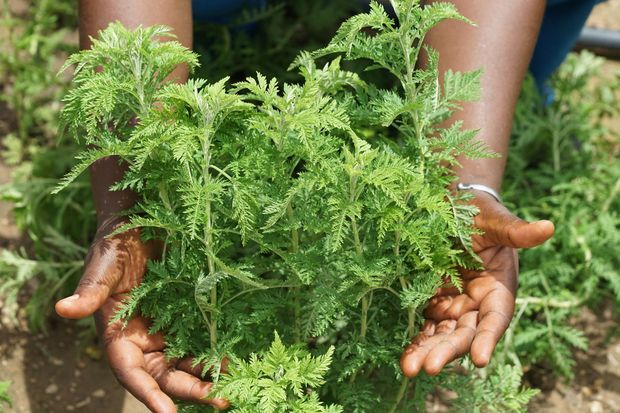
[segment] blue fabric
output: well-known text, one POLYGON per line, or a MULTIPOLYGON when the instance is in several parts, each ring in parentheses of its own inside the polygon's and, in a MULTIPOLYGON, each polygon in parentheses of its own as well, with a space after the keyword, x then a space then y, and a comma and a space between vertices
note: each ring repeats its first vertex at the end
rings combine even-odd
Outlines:
POLYGON ((255 8, 264 7, 268 0, 192 0, 193 16, 195 20, 217 23, 228 23, 235 15, 238 11, 247 8, 255 8))
POLYGON ((547 0, 547 6, 539 36, 530 65, 530 70, 533 75, 540 90, 544 93, 550 92, 544 83, 549 77, 560 65, 574 46, 585 23, 593 8, 600 0, 547 0))

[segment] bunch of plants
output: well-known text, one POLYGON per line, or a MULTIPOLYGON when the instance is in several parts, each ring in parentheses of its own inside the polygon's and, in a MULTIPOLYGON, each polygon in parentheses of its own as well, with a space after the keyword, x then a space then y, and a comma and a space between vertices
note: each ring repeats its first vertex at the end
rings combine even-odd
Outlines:
POLYGON ((5 102, 11 116, 10 120, 15 123, 14 128, 4 139, 2 143, 5 148, 2 153, 3 159, 10 165, 21 165, 26 168, 23 163, 43 147, 50 147, 55 144, 60 98, 64 95, 69 78, 56 76, 58 69, 68 54, 75 51, 77 45, 71 40, 72 28, 76 27, 76 7, 71 1, 34 0, 23 3, 23 10, 8 1, 4 0, 1 22, 6 31, 3 35, 6 48, 0 56, 0 69, 3 75, 0 93, 0 100, 5 102))
MULTIPOLYGON (((70 133, 89 146, 59 188, 68 185, 97 159, 116 155, 129 165, 129 173, 111 189, 133 189, 142 198, 120 231, 139 226, 146 237, 165 241, 162 259, 151 262, 143 283, 134 290, 116 318, 127 318, 138 312, 152 320, 151 332, 165 331, 169 357, 196 356, 196 362, 211 366, 219 395, 230 399, 237 411, 423 411, 427 392, 439 385, 463 391, 468 376, 418 377, 413 383, 401 376, 397 361, 403 346, 417 333, 424 304, 445 283, 460 286, 458 267, 478 268, 470 243, 476 210, 466 202, 468 195, 449 192, 457 156, 481 157, 494 156, 459 123, 445 129, 437 126, 459 108, 459 103, 479 98, 479 72, 447 73, 439 86, 438 54, 423 45, 426 33, 441 20, 464 19, 451 4, 439 3, 423 7, 415 0, 392 1, 397 20, 393 20, 379 4, 345 22, 327 47, 312 53, 301 53, 290 67, 300 72, 302 82, 281 84, 258 73, 242 82, 191 80, 184 84, 171 83, 167 76, 179 63, 195 67, 198 58, 175 41, 160 43, 154 38, 171 36, 165 27, 140 28, 132 32, 115 23, 93 40, 93 48, 71 56, 66 65, 76 65, 74 85, 64 100, 63 121, 70 133), (377 70, 394 78, 396 87, 384 90, 341 67, 341 62, 362 60, 364 70, 377 70), (232 362, 226 375, 215 374, 224 356, 232 362), (423 47, 429 57, 427 67, 416 67, 423 47)), ((479 395, 495 409, 521 410, 533 393, 519 389, 519 371, 506 367, 487 374, 496 378, 475 385, 479 395)), ((204 407, 190 406, 187 411, 200 411, 204 407)))
POLYGON ((555 94, 550 104, 538 93, 531 79, 525 84, 516 114, 506 175, 505 201, 513 205, 518 214, 526 218, 545 216, 556 222, 556 233, 552 239, 539 248, 523 251, 521 257, 520 289, 515 320, 506 340, 503 354, 520 365, 539 364, 564 376, 572 377, 576 350, 586 350, 587 344, 584 332, 572 326, 587 306, 598 309, 605 307, 617 312, 620 301, 620 277, 617 249, 620 239, 620 203, 617 198, 620 187, 620 166, 617 161, 620 142, 617 129, 610 128, 609 121, 618 117, 620 105, 620 75, 603 75, 603 59, 584 51, 570 56, 550 81, 555 94))
POLYGON ((95 223, 88 181, 82 178, 71 184, 67 191, 58 196, 51 196, 58 179, 69 170, 79 146, 70 139, 59 141, 57 135, 61 96, 65 94, 70 80, 68 76, 56 76, 67 54, 77 50, 76 38, 72 35, 77 27, 75 5, 72 1, 33 0, 24 4, 23 11, 7 1, 3 4, 2 25, 8 29, 4 32, 6 49, 0 56, 0 69, 3 73, 0 98, 6 105, 7 123, 12 128, 2 140, 2 160, 12 171, 11 181, 0 186, 0 199, 11 203, 17 226, 24 235, 24 242, 15 242, 0 250, 0 294, 4 303, 2 311, 16 322, 19 309, 18 298, 28 297, 24 310, 32 328, 43 329, 53 308, 53 301, 73 291, 81 273, 82 263, 95 223))
MULTIPOLYGON (((609 127, 609 120, 618 117, 619 77, 605 75, 603 70, 604 59, 584 53, 571 55, 550 81, 553 97, 541 95, 532 79, 526 79, 515 118, 504 188, 504 199, 518 215, 528 218, 549 217, 557 224, 556 236, 544 246, 521 252, 522 269, 517 314, 496 363, 515 365, 519 370, 540 364, 548 374, 572 377, 576 351, 586 349, 587 341, 583 332, 575 327, 575 321, 587 306, 599 306, 611 302, 612 309, 617 306, 618 279, 617 260, 609 246, 618 244, 614 234, 618 233, 617 181, 620 176, 616 160, 619 148, 617 131, 609 127)), ((318 19, 310 12, 301 13, 295 24, 283 25, 280 20, 284 15, 288 19, 295 18, 297 12, 285 12, 295 5, 280 6, 250 11, 224 28, 210 32, 230 41, 213 42, 227 47, 214 55, 223 57, 219 60, 212 59, 213 53, 202 53, 199 73, 221 75, 232 74, 235 79, 257 67, 280 78, 298 80, 297 72, 285 72, 277 67, 296 53, 295 47, 270 47, 280 39, 299 38, 301 47, 307 47, 308 41, 319 42, 320 35, 316 38, 301 30, 301 36, 289 35, 281 31, 310 27, 309 33, 330 32, 321 25, 331 19, 327 16, 341 16, 351 4, 329 3, 315 9, 301 1, 294 4, 316 11, 336 7, 318 19), (258 27, 252 30, 239 30, 238 26, 258 21, 258 27), (262 63, 263 50, 271 50, 267 63, 262 63)), ((391 81, 387 78, 372 77, 372 81, 390 87, 391 81)), ((372 73, 365 72, 360 74, 367 80, 372 73)))
POLYGON ((195 76, 211 79, 230 77, 233 81, 242 80, 258 71, 269 77, 276 77, 281 81, 300 81, 298 72, 286 70, 288 66, 301 50, 312 50, 320 48, 330 40, 333 33, 344 19, 360 11, 363 2, 344 0, 275 0, 242 9, 229 18, 216 21, 204 21, 197 18, 194 22, 194 49, 199 55, 200 66, 196 68, 195 76))
MULTIPOLYGON (((58 124, 61 96, 65 95, 70 80, 66 73, 56 74, 68 54, 77 50, 77 19, 75 2, 69 1, 31 0, 19 8, 7 0, 3 2, 2 23, 7 28, 5 40, 6 52, 0 55, 0 67, 3 74, 0 98, 6 105, 7 122, 11 129, 1 142, 3 162, 12 169, 11 182, 0 186, 0 199, 11 204, 17 226, 24 236, 21 241, 0 249, 0 295, 4 299, 3 313, 17 323, 18 312, 26 316, 33 330, 45 329, 54 301, 71 293, 77 284, 88 245, 95 230, 95 222, 88 180, 80 176, 68 189, 53 197, 51 193, 58 180, 70 169, 79 147, 72 139, 58 139, 58 124)), ((196 49, 201 53, 200 75, 216 78, 224 72, 240 80, 256 70, 283 78, 299 78, 296 72, 285 69, 302 47, 318 47, 337 26, 356 7, 349 1, 314 2, 302 0, 273 3, 262 7, 246 9, 229 22, 210 23, 195 21, 196 49)))
MULTIPOLYGON (((329 357, 308 361, 323 379, 304 374, 303 395, 326 380, 327 384, 310 394, 342 405, 345 411, 390 410, 401 383, 396 360, 409 335, 407 309, 400 310, 395 296, 378 281, 363 295, 371 295, 365 339, 360 340, 362 302, 356 302, 367 282, 353 272, 351 218, 345 215, 343 246, 349 245, 349 259, 341 258, 342 249, 326 253, 323 239, 331 233, 333 214, 323 210, 331 181, 305 189, 301 180, 310 180, 309 171, 324 172, 308 152, 290 148, 296 140, 280 138, 285 149, 274 150, 263 141, 271 128, 256 129, 260 119, 275 119, 279 110, 287 127, 287 88, 275 93, 271 107, 237 85, 222 86, 224 91, 239 98, 244 108, 227 115, 223 127, 236 124, 240 133, 227 132, 229 140, 217 129, 215 165, 237 181, 236 188, 245 188, 248 180, 261 179, 251 197, 237 195, 237 200, 259 198, 249 205, 254 219, 246 228, 243 242, 240 221, 231 212, 236 189, 223 178, 215 231, 239 233, 231 237, 216 236, 217 257, 242 274, 254 276, 250 285, 225 273, 217 283, 219 305, 240 292, 235 299, 214 310, 202 299, 212 291, 195 294, 198 285, 195 273, 185 272, 187 284, 165 281, 172 267, 166 267, 159 280, 146 277, 143 301, 152 304, 174 285, 166 306, 182 295, 195 323, 185 322, 173 352, 200 354, 204 360, 218 362, 221 355, 236 356, 239 368, 229 376, 287 387, 287 397, 299 381, 289 373, 283 381, 281 365, 298 372, 307 353, 326 354, 331 343, 335 346, 331 371, 326 371, 329 357), (292 220, 287 211, 272 223, 266 221, 278 214, 267 208, 283 202, 297 183, 300 189, 291 195, 292 220), (195 335, 210 324, 213 310, 219 333, 215 351, 210 349, 210 338, 195 335), (301 335, 296 336, 294 301, 300 297, 301 335), (244 139, 250 143, 272 150, 254 158, 244 139), (300 240, 297 254, 292 250, 295 229, 300 240), (259 354, 247 365, 240 360, 252 352, 259 354), (282 348, 274 338, 274 329, 289 347, 282 348), (350 287, 341 281, 359 277, 350 287), (323 191, 310 197, 306 193, 317 188, 323 191), (266 175, 263 167, 275 168, 266 175), (225 140, 228 150, 218 146, 225 140)), ((544 246, 523 252, 517 315, 490 368, 472 371, 467 363, 438 378, 420 377, 405 386, 405 400, 398 408, 422 407, 424 396, 439 387, 454 389, 459 396, 452 402, 454 410, 520 411, 533 393, 520 391, 521 367, 546 361, 561 374, 570 375, 576 348, 586 348, 583 334, 569 325, 585 306, 618 300, 618 262, 611 246, 618 245, 618 193, 617 137, 606 128, 605 120, 618 114, 618 78, 592 83, 590 79, 600 77, 601 60, 586 54, 571 57, 552 80, 556 99, 546 105, 531 82, 526 83, 517 112, 503 198, 523 217, 548 217, 558 224, 555 238, 544 246)), ((49 144, 56 128, 57 99, 67 87, 63 77, 54 77, 61 50, 70 50, 62 26, 74 26, 73 4, 41 1, 37 20, 13 14, 5 7, 4 21, 9 22, 18 54, 3 55, 5 100, 15 99, 26 115, 15 117, 25 125, 5 143, 5 161, 22 164, 14 182, 1 188, 2 198, 14 202, 18 223, 33 241, 26 251, 0 251, 0 294, 10 302, 2 310, 16 311, 18 293, 26 286, 35 286, 27 312, 34 326, 42 327, 55 299, 70 292, 78 281, 90 235, 94 234, 94 218, 87 182, 81 176, 57 196, 50 196, 52 186, 69 167, 77 146, 67 138, 57 148, 49 144), (28 86, 11 88, 11 82, 28 86)), ((416 140, 404 138, 413 108, 404 109, 395 123, 379 117, 380 86, 394 91, 382 104, 394 99, 396 115, 399 97, 407 100, 399 78, 363 71, 369 57, 391 61, 390 51, 361 36, 369 50, 353 63, 354 54, 330 65, 308 65, 319 53, 298 60, 301 70, 284 70, 299 48, 315 47, 334 21, 333 16, 345 16, 351 2, 330 2, 319 7, 300 1, 247 13, 228 26, 207 26, 214 37, 203 50, 198 74, 213 79, 230 74, 236 80, 257 68, 270 76, 298 81, 288 98, 294 107, 301 95, 296 86, 311 94, 309 83, 315 82, 320 93, 347 110, 343 122, 355 133, 329 125, 309 135, 326 134, 335 148, 324 161, 333 161, 346 145, 354 153, 354 135, 381 153, 387 148, 417 168, 425 145, 407 147, 416 140), (357 71, 357 77, 341 68, 357 71)), ((366 272, 385 255, 375 231, 367 223, 381 218, 370 215, 363 196, 363 216, 355 219, 361 234, 366 272)), ((152 229, 149 236, 170 239, 169 250, 183 251, 180 268, 185 268, 183 242, 191 244, 196 237, 183 240, 175 228, 152 229)), ((131 185, 143 185, 169 178, 170 161, 155 174, 153 157, 131 185)), ((115 138, 125 144, 136 128, 119 128, 123 120, 115 123, 115 138)), ((151 112, 154 101, 163 101, 163 82, 155 82, 156 96, 148 96, 146 113, 151 112)), ((169 141, 155 146, 157 156, 163 156, 180 134, 169 133, 169 141)), ((431 288, 414 300, 415 323, 431 288)), ((145 190, 143 205, 157 206, 161 199, 145 190)), ((126 159, 133 163, 135 146, 123 146, 126 159)), ((176 334, 170 318, 156 327, 176 334)), ((184 207, 175 203, 171 215, 184 217, 184 207)), ((408 281, 412 286, 423 278, 418 268, 408 281)), ((136 219, 156 218, 136 208, 136 219)), ((305 120, 306 113, 291 112, 290 119, 305 120)), ((129 118, 144 116, 133 105, 129 118)), ((431 110, 417 110, 421 119, 426 119, 431 110)), ((238 401, 238 406, 252 406, 255 400, 238 401)), ((398 261, 385 262, 386 274, 398 261)), ((142 311, 140 295, 132 309, 142 311)), ((92 141, 100 148, 107 147, 95 136, 92 141)), ((204 265, 204 255, 191 265, 204 265)), ((150 313, 157 318, 166 308, 150 313)), ((241 382, 231 381, 230 392, 241 382)), ((153 40, 143 33, 144 44, 153 40)), ((186 226, 184 218, 175 223, 186 226)))
POLYGON ((11 400, 8 395, 8 389, 11 383, 10 381, 0 381, 0 413, 4 413, 4 408, 5 406, 12 407, 12 403, 11 400))

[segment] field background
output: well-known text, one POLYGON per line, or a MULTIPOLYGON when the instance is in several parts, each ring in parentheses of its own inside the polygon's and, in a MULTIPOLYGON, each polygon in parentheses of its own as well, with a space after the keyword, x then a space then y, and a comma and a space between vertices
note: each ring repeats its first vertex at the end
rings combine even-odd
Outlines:
MULTIPOLYGON (((98 346, 80 338, 78 333, 84 330, 73 323, 53 318, 47 335, 42 334, 34 335, 28 333, 26 320, 22 318, 16 327, 3 318, 0 322, 0 380, 12 380, 10 394, 14 403, 11 412, 20 413, 50 413, 78 411, 94 413, 137 413, 148 412, 144 407, 118 385, 105 363, 98 346)), ((531 412, 593 413, 620 412, 620 339, 617 334, 611 335, 607 332, 617 330, 612 310, 603 306, 596 314, 586 309, 573 323, 585 331, 590 341, 590 350, 578 353, 575 380, 569 383, 556 379, 549 372, 538 370, 526 372, 526 381, 543 390, 531 407, 531 412)), ((620 0, 611 0, 607 3, 598 6, 588 24, 593 27, 620 30, 620 0)), ((0 247, 10 247, 18 245, 23 241, 13 221, 7 204, 0 202, 0 247)), ((0 140, 15 127, 4 104, 0 103, 0 140)), ((0 184, 8 182, 12 170, 0 161, 0 184)), ((443 411, 444 407, 440 400, 429 400, 428 412, 443 411)), ((604 69, 611 72, 620 69, 620 62, 608 61, 604 69)), ((23 3, 19 1, 10 1, 11 7, 19 8, 23 3)), ((615 119, 614 126, 620 131, 620 119, 615 119)), ((4 32, 0 27, 0 40, 4 32)), ((0 42, 1 52, 5 42, 0 42)))

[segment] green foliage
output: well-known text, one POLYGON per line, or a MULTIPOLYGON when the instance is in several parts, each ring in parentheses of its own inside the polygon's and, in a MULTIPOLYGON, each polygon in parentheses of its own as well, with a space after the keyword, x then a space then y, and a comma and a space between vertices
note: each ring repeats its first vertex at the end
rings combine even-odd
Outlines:
POLYGON ((443 18, 461 18, 452 6, 443 4, 422 8, 416 1, 395 2, 398 24, 378 5, 346 21, 326 48, 299 55, 291 66, 303 81, 283 84, 259 74, 231 85, 226 78, 213 84, 199 78, 180 86, 163 80, 175 64, 185 61, 195 66, 196 57, 175 44, 165 47, 151 39, 166 32, 161 26, 130 32, 115 24, 104 32, 92 51, 72 57, 79 70, 63 119, 71 132, 97 147, 81 154, 80 163, 61 185, 67 185, 91 163, 102 156, 119 155, 131 166, 124 180, 113 187, 135 189, 142 197, 127 227, 144 227, 146 236, 167 241, 163 260, 151 263, 143 284, 134 290, 118 317, 127 317, 137 311, 153 320, 152 331, 166 331, 169 356, 197 355, 198 361, 217 364, 226 354, 234 363, 219 382, 219 391, 236 402, 237 410, 304 411, 301 406, 321 399, 341 405, 344 411, 422 411, 426 394, 438 385, 458 392, 452 406, 459 411, 522 411, 535 392, 520 389, 520 365, 547 357, 564 373, 569 373, 572 348, 586 348, 582 333, 564 324, 581 302, 595 300, 598 287, 619 291, 614 260, 605 247, 617 241, 617 201, 603 189, 617 186, 617 167, 609 153, 615 149, 600 120, 614 111, 616 85, 608 83, 588 92, 585 80, 594 66, 571 59, 556 79, 557 100, 546 107, 531 89, 526 89, 518 110, 507 182, 507 202, 519 195, 518 213, 526 217, 549 216, 560 224, 556 239, 542 248, 525 252, 518 316, 494 364, 483 373, 402 380, 396 361, 403 344, 417 331, 419 310, 446 279, 458 285, 457 266, 477 266, 471 251, 472 218, 476 211, 447 191, 458 154, 473 157, 492 156, 459 123, 445 130, 436 127, 466 100, 478 98, 480 73, 447 73, 441 89, 437 81, 438 54, 428 48, 428 66, 415 67, 426 31, 443 18), (393 76, 395 86, 384 90, 361 71, 374 70, 393 76), (298 367, 305 361, 323 365, 320 377, 298 367), (278 353, 283 372, 274 376, 273 354, 278 353), (302 354, 332 354, 331 371, 321 357, 302 354), (255 353, 271 344, 271 350, 260 357, 255 353), (304 386, 317 387, 325 381, 320 390, 304 391, 304 386), (272 344, 270 338, 275 328, 280 334, 272 344), (281 342, 294 343, 288 350, 281 342))
POLYGON ((300 78, 298 73, 285 70, 301 49, 312 50, 320 47, 329 41, 333 32, 343 20, 360 9, 358 2, 347 0, 276 0, 267 2, 264 7, 241 10, 227 23, 218 23, 194 21, 194 50, 198 52, 201 65, 198 69, 196 75, 207 79, 219 79, 229 76, 235 81, 244 79, 258 71, 270 77, 275 77, 282 81, 298 81, 300 78))
POLYGON ((8 394, 8 390, 12 382, 8 381, 0 381, 0 413, 3 413, 4 411, 3 405, 8 405, 9 409, 10 408, 12 407, 12 403, 10 398, 8 394))
MULTIPOLYGON (((402 84, 404 58, 395 58, 388 37, 374 39, 377 30, 394 37, 394 26, 379 8, 349 23, 351 28, 370 23, 363 33, 342 29, 340 43, 328 46, 358 61, 339 58, 317 64, 318 54, 301 53, 294 62, 299 71, 284 71, 300 48, 315 49, 328 41, 335 24, 350 13, 352 1, 280 1, 263 10, 250 11, 228 25, 198 25, 197 38, 204 38, 199 76, 241 80, 257 71, 300 84, 284 86, 257 76, 223 92, 239 97, 244 107, 226 117, 213 145, 225 145, 212 164, 215 179, 188 186, 185 175, 170 174, 171 164, 196 165, 202 150, 190 119, 171 128, 154 116, 151 126, 159 128, 167 138, 159 142, 155 128, 144 144, 136 138, 132 147, 111 144, 132 138, 137 92, 121 90, 115 86, 134 82, 128 67, 116 66, 120 77, 100 102, 120 102, 105 141, 93 140, 101 152, 83 153, 84 166, 107 153, 135 150, 136 156, 125 154, 137 167, 122 185, 150 191, 132 225, 152 228, 150 236, 165 238, 190 224, 194 240, 200 237, 205 210, 192 207, 214 195, 224 196, 216 212, 214 274, 205 270, 205 254, 194 256, 173 235, 165 263, 152 263, 148 279, 123 312, 142 311, 155 317, 154 329, 169 329, 170 355, 198 353, 203 361, 219 363, 223 354, 244 358, 270 345, 274 328, 278 330, 294 355, 303 346, 320 355, 335 345, 333 365, 324 386, 308 395, 341 404, 346 412, 382 411, 393 402, 399 379, 396 360, 404 342, 415 330, 419 312, 439 281, 432 271, 407 274, 408 285, 391 285, 388 276, 400 261, 384 259, 402 215, 402 193, 398 194, 398 179, 417 185, 435 177, 411 174, 407 167, 450 161, 458 150, 482 157, 487 150, 472 145, 471 137, 457 125, 453 130, 438 131, 446 142, 419 142, 408 135, 426 137, 433 127, 417 132, 412 126, 445 118, 461 98, 477 98, 479 73, 447 75, 443 88, 446 107, 434 106, 434 70, 415 70, 413 78, 421 83, 412 101, 402 84), (336 159, 344 166, 345 146, 355 158, 356 145, 348 128, 377 151, 393 154, 365 165, 363 184, 383 194, 376 206, 365 205, 376 196, 369 194, 354 205, 340 195, 347 183, 333 177, 333 169, 322 167, 336 159), (351 216, 357 220, 365 261, 356 260, 351 216), (364 298, 368 298, 366 337, 360 340, 364 298), (156 184, 171 177, 181 181, 173 192, 156 184), (217 347, 211 351, 211 316, 216 315, 217 347), (390 67, 367 72, 382 65, 369 65, 364 53, 390 67), (344 117, 328 107, 331 100, 345 112, 344 117), (314 107, 318 96, 328 96, 324 106, 314 107), (316 118, 329 114, 317 133, 316 118), (217 291, 217 305, 211 305, 211 292, 217 291), (422 114, 417 123, 409 119, 414 114, 422 114)), ((455 411, 510 411, 511 400, 526 404, 516 380, 521 364, 550 363, 562 374, 571 374, 575 350, 587 346, 583 334, 570 323, 585 305, 600 306, 604 300, 620 301, 619 261, 611 246, 618 245, 618 137, 607 129, 606 119, 617 115, 619 78, 602 78, 600 58, 587 54, 571 57, 554 78, 555 101, 545 106, 531 81, 526 84, 517 110, 503 198, 525 218, 550 217, 556 224, 556 236, 541 248, 521 252, 522 270, 516 318, 486 372, 461 376, 449 371, 435 379, 422 375, 412 383, 400 381, 405 395, 394 411, 424 411, 424 396, 439 386, 458 391, 459 398, 451 402, 455 411)), ((54 76, 64 52, 76 49, 63 27, 75 27, 73 2, 35 0, 22 16, 5 7, 2 21, 9 30, 11 52, 0 56, 4 85, 2 98, 15 113, 16 131, 3 139, 5 162, 20 166, 14 182, 0 188, 1 197, 14 203, 18 223, 33 242, 26 250, 0 252, 0 283, 6 311, 14 314, 16 294, 33 286, 34 295, 27 308, 32 326, 43 327, 53 300, 73 290, 95 222, 87 182, 81 178, 55 197, 49 195, 58 178, 66 173, 77 146, 66 138, 58 149, 49 147, 56 129, 57 100, 66 86, 66 78, 54 76)), ((436 231, 421 227, 414 252, 424 265, 436 231)), ((450 6, 439 5, 423 17, 430 23, 436 17, 456 17, 450 6)), ((452 206, 466 223, 472 213, 456 201, 452 206)), ((469 227, 455 227, 463 246, 467 247, 469 227)), ((409 35, 422 36, 425 29, 418 21, 409 35)), ((205 411, 204 407, 192 406, 186 411, 205 411)), ((437 206, 432 198, 422 205, 437 206)), ((398 12, 411 11, 406 3, 398 12)))
POLYGON ((230 400, 234 407, 232 412, 240 413, 245 412, 249 413, 259 409, 267 413, 291 412, 324 413, 339 413, 343 410, 335 405, 324 407, 320 402, 314 389, 324 384, 323 376, 327 373, 332 358, 334 347, 330 347, 324 355, 313 357, 305 350, 298 348, 286 348, 277 334, 269 350, 262 357, 255 354, 250 354, 249 361, 237 360, 232 360, 230 371, 220 381, 216 395, 230 400))
POLYGON ((2 311, 14 319, 17 313, 17 297, 25 292, 29 299, 25 311, 34 330, 44 329, 48 317, 53 310, 53 301, 72 293, 80 277, 87 248, 95 227, 95 218, 88 180, 82 178, 70 184, 66 191, 53 197, 52 192, 60 177, 71 168, 71 157, 76 153, 76 146, 67 142, 61 146, 38 151, 29 161, 30 171, 26 176, 15 174, 12 182, 0 186, 0 200, 7 201, 13 205, 12 212, 18 227, 29 239, 26 247, 0 250, 0 293, 6 301, 2 311))
MULTIPOLYGON (((71 22, 75 22, 76 8, 72 1, 31 0, 24 4, 25 11, 17 13, 10 1, 4 0, 1 21, 6 31, 3 35, 6 47, 0 55, 0 71, 3 75, 0 100, 6 102, 15 122, 15 130, 5 138, 3 143, 6 149, 2 155, 6 162, 11 165, 17 165, 28 159, 42 147, 51 147, 56 132, 60 98, 64 93, 69 79, 56 76, 57 68, 68 53, 75 51, 76 46, 69 41, 71 22)), ((21 168, 26 169, 28 165, 22 163, 21 168)))
MULTIPOLYGON (((229 87, 226 79, 212 84, 198 78, 180 86, 163 80, 176 63, 187 62, 193 67, 196 57, 176 44, 154 42, 154 35, 166 35, 166 28, 156 27, 129 32, 116 23, 101 33, 92 50, 72 56, 68 63, 77 65, 76 85, 68 94, 63 119, 70 132, 98 147, 82 153, 78 166, 62 182, 60 189, 97 158, 118 154, 131 168, 117 188, 132 188, 142 198, 127 227, 143 227, 147 237, 164 239, 167 247, 161 261, 152 263, 143 284, 136 288, 118 317, 127 317, 137 310, 153 320, 152 331, 166 330, 168 355, 178 357, 193 353, 202 361, 213 361, 225 354, 238 364, 222 382, 225 393, 249 410, 262 403, 271 411, 297 410, 318 403, 318 394, 304 394, 299 386, 319 384, 318 376, 308 369, 296 370, 298 385, 284 382, 257 393, 231 393, 240 381, 259 391, 264 378, 246 376, 269 368, 269 359, 252 356, 246 364, 239 360, 269 345, 274 328, 296 348, 314 343, 315 351, 331 354, 330 345, 335 345, 334 369, 327 377, 324 398, 349 408, 341 390, 343 380, 366 388, 375 400, 366 409, 394 401, 389 389, 398 387, 398 355, 403 344, 417 331, 416 314, 446 278, 458 285, 457 266, 477 266, 470 247, 474 210, 447 189, 454 178, 450 168, 461 153, 472 157, 491 156, 484 147, 474 142, 475 134, 455 126, 445 130, 438 127, 462 101, 478 98, 479 72, 447 75, 442 93, 438 88, 437 56, 433 51, 428 68, 415 68, 429 22, 460 17, 452 5, 422 7, 412 0, 397 2, 399 25, 392 21, 378 4, 345 22, 329 45, 313 54, 301 54, 292 67, 298 68, 304 82, 282 85, 259 74, 229 87), (391 72, 399 83, 391 90, 382 90, 340 67, 342 59, 370 58, 370 67, 391 72), (321 69, 314 60, 332 54, 340 55, 321 69), (371 140, 359 136, 370 128, 375 134, 371 140), (376 34, 359 31, 364 27, 375 28, 376 34)), ((319 355, 318 364, 325 365, 326 359, 319 355)))
MULTIPOLYGON (((456 390, 458 396, 452 403, 453 412, 472 412, 505 413, 509 412, 516 413, 527 413, 527 403, 540 391, 533 389, 525 389, 521 388, 522 371, 518 366, 500 365, 487 376, 483 374, 476 380, 472 380, 471 377, 455 375, 451 377, 452 385, 456 390)), ((472 373, 476 375, 480 373, 472 373)))
POLYGON ((583 350, 588 346, 583 333, 569 324, 571 317, 579 313, 584 305, 600 306, 604 300, 614 301, 616 309, 620 301, 618 285, 620 262, 613 246, 619 245, 620 221, 618 196, 620 173, 617 157, 619 142, 617 131, 609 130, 607 119, 617 118, 620 99, 620 77, 610 78, 601 74, 603 59, 586 52, 579 55, 571 55, 552 80, 555 96, 552 103, 544 105, 531 80, 525 86, 518 106, 508 164, 505 199, 514 205, 517 213, 526 218, 544 216, 556 222, 556 236, 539 248, 523 251, 521 257, 523 270, 520 277, 520 297, 517 302, 517 315, 509 343, 524 364, 543 362, 549 363, 561 374, 570 376, 575 363, 573 354, 577 348, 583 350))
POLYGON ((6 0, 3 5, 2 27, 7 29, 3 34, 5 53, 0 54, 0 69, 3 73, 1 99, 5 102, 10 126, 14 122, 14 130, 4 137, 2 155, 4 162, 14 168, 11 182, 0 186, 0 199, 11 203, 18 228, 28 237, 25 248, 12 247, 0 251, 0 291, 5 303, 2 312, 15 319, 18 295, 27 296, 26 313, 33 329, 43 329, 56 299, 65 296, 73 290, 79 278, 86 249, 94 228, 94 216, 89 186, 85 178, 71 184, 69 189, 59 196, 52 196, 51 192, 59 179, 71 168, 78 146, 70 140, 55 142, 60 108, 59 98, 66 93, 69 77, 55 75, 67 54, 77 49, 77 39, 70 35, 77 24, 74 1, 60 1, 34 0, 24 3, 24 11, 18 11, 6 0))

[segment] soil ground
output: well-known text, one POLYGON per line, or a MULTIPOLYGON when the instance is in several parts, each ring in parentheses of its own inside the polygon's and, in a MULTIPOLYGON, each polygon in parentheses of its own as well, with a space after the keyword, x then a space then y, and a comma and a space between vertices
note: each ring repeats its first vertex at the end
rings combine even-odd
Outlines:
MULTIPOLYGON (((84 330, 73 322, 52 319, 47 334, 30 334, 22 319, 17 327, 4 320, 0 320, 0 380, 12 380, 10 394, 14 406, 7 411, 17 413, 51 413, 70 412, 109 413, 148 413, 147 409, 123 389, 115 380, 102 357, 96 343, 79 339, 79 332, 84 330)), ((608 334, 619 329, 611 310, 605 310, 596 315, 587 310, 574 322, 585 331, 590 341, 590 350, 578 353, 575 379, 571 382, 566 382, 553 377, 543 366, 535 366, 526 375, 527 380, 533 385, 544 390, 530 407, 530 412, 551 413, 620 413, 620 335, 608 334)), ((611 0, 598 6, 588 24, 597 28, 620 29, 620 0, 611 0)), ((15 246, 19 241, 19 233, 11 220, 8 204, 0 203, 0 247, 15 246)), ((10 130, 10 119, 5 118, 6 108, 0 105, 0 139, 10 130)), ((0 184, 8 181, 11 170, 0 162, 0 184)), ((428 412, 444 411, 443 404, 429 402, 428 412)), ((606 70, 620 70, 620 62, 611 62, 607 65, 606 70)))

